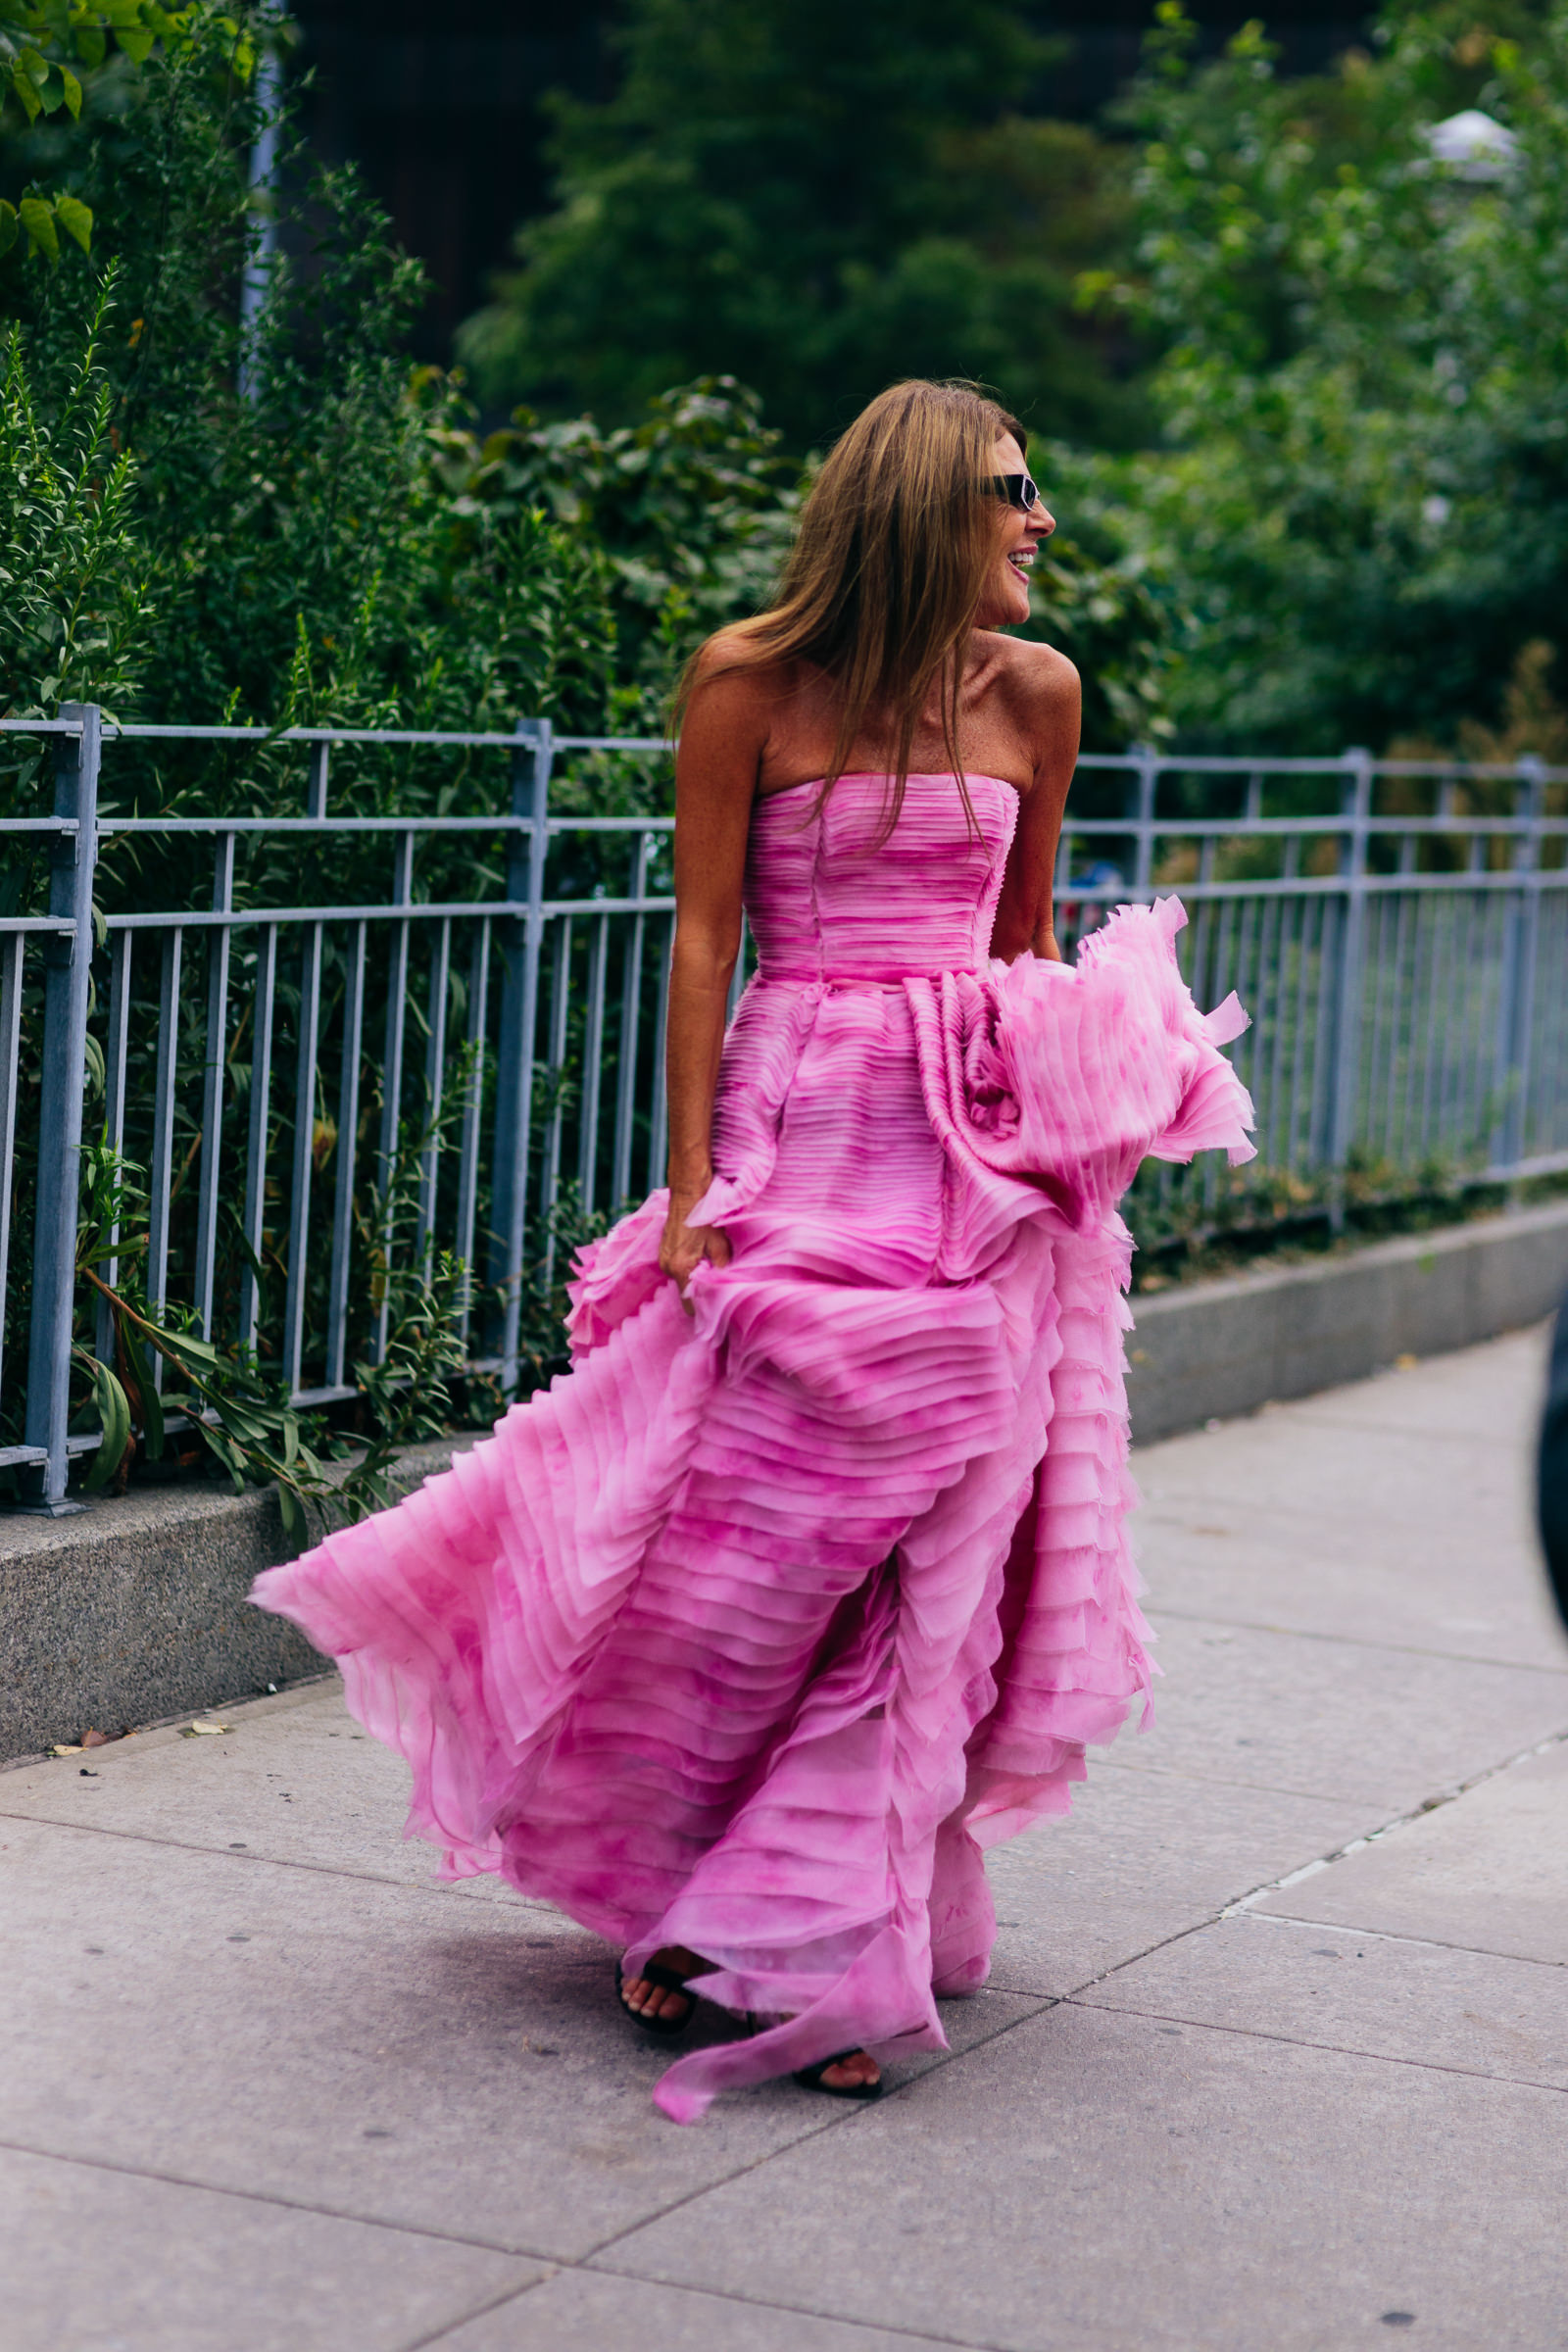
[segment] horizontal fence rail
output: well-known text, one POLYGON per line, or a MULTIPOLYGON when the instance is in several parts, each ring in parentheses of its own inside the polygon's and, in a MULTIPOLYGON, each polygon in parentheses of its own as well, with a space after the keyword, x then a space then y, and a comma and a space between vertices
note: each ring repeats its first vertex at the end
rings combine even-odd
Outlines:
MULTIPOLYGON (((55 721, 0 721, 53 747, 54 812, 0 817, 9 873, 0 917, 0 1419, 26 1508, 66 1510, 69 1463, 98 1433, 72 1429, 72 1349, 110 1358, 108 1313, 89 1318, 75 1265, 80 1146, 101 1142, 145 1175, 146 1211, 133 1245, 149 1307, 220 1347, 247 1349, 302 1406, 349 1399, 389 1346, 388 1266, 447 1250, 470 1269, 463 1328, 468 1370, 513 1394, 530 1359, 525 1320, 584 1221, 617 1211, 661 1183, 667 1132, 662 1060, 673 903, 663 741, 557 734, 541 719, 508 733, 116 726, 92 706, 73 706, 55 721), (151 778, 165 812, 141 813, 151 778)), ((1438 1164, 1500 1182, 1568 1167, 1568 770, 1415 761, 1195 759, 1137 752, 1081 760, 1054 876, 1059 935, 1066 953, 1117 904, 1179 891, 1190 911, 1183 964, 1201 1004, 1237 989, 1253 1017, 1233 1057, 1257 1105, 1260 1177, 1310 1187, 1358 1163, 1407 1170, 1438 1164)), ((1159 1174, 1164 1199, 1230 1180, 1207 1168, 1159 1174)), ((112 1286, 123 1272, 113 1249, 97 1269, 112 1286)))

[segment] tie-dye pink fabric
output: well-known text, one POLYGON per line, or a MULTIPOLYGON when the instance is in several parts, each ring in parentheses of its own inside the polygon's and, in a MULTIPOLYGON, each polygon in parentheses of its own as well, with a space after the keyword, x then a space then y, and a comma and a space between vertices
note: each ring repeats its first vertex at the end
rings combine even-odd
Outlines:
POLYGON ((695 1273, 690 1317, 657 1264, 662 1191, 585 1253, 573 1287, 573 1369, 400 1506, 260 1577, 254 1593, 341 1662, 352 1711, 414 1768, 410 1829, 445 1848, 448 1876, 496 1871, 641 1958, 685 1943, 716 1966, 705 1993, 790 2022, 679 2059, 655 2094, 667 2115, 692 2121, 714 2094, 864 2043, 882 2054, 946 2047, 933 1994, 980 1984, 996 1930, 980 1849, 1067 1805, 1089 1743, 1108 1740, 1151 1687, 1123 1518, 1131 1501, 1122 1359, 1129 1241, 1114 1206, 1146 1153, 1183 1159, 1211 1145, 1248 1158, 1249 1099, 1217 1049, 1245 1024, 1234 999, 1205 1021, 1177 972, 1178 902, 1121 909, 1082 947, 1076 966, 987 960, 1017 799, 1004 782, 970 778, 977 838, 950 777, 913 776, 893 837, 878 847, 883 780, 846 775, 819 813, 806 785, 758 806, 745 891, 760 961, 726 1042, 714 1127, 715 1183, 696 1215, 728 1231, 734 1262, 695 1273))

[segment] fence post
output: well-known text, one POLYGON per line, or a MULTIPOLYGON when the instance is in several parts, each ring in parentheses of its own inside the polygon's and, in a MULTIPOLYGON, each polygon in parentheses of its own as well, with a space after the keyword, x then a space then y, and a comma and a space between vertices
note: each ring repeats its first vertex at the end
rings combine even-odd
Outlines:
POLYGON ((548 850, 549 788, 554 758, 553 729, 549 720, 519 721, 515 729, 519 747, 513 760, 512 813, 530 818, 529 834, 511 834, 507 869, 507 898, 526 910, 510 922, 499 1026, 490 1279, 505 1292, 500 1327, 503 1390, 510 1392, 517 1377, 533 1083, 533 1064, 544 922, 543 908, 548 850))
POLYGON ((1510 911, 1505 951, 1499 1043, 1500 1115, 1494 1141, 1494 1164, 1505 1178, 1511 1177, 1525 1156, 1526 1121, 1539 941, 1540 892, 1532 879, 1539 865, 1545 790, 1543 760, 1535 754, 1519 759, 1520 787, 1515 813, 1526 820, 1528 830, 1513 837, 1512 865, 1518 880, 1518 893, 1510 911))
POLYGON ((50 917, 73 923, 73 931, 46 938, 43 948, 44 979, 35 1238, 24 1441, 47 1450, 47 1460, 22 1466, 23 1509, 56 1518, 85 1507, 67 1499, 69 1394, 90 966, 93 949, 92 889, 96 853, 96 807, 101 746, 101 712, 95 705, 66 704, 60 715, 80 725, 80 734, 57 739, 55 815, 74 820, 75 830, 52 837, 49 900, 50 917))
POLYGON ((1134 818, 1134 866, 1131 895, 1138 903, 1147 903, 1152 898, 1153 830, 1156 803, 1158 760, 1147 744, 1134 744, 1129 747, 1129 757, 1137 761, 1137 772, 1131 783, 1129 814, 1134 818))
POLYGON ((1344 1230, 1346 1211, 1346 1172, 1353 1136, 1359 1077, 1359 1057, 1365 948, 1367 856, 1372 785, 1372 755, 1365 747, 1349 747, 1343 756, 1348 772, 1343 801, 1344 825, 1340 843, 1340 870, 1345 886, 1345 922, 1334 1001, 1327 1156, 1330 1174, 1330 1222, 1336 1234, 1344 1230))

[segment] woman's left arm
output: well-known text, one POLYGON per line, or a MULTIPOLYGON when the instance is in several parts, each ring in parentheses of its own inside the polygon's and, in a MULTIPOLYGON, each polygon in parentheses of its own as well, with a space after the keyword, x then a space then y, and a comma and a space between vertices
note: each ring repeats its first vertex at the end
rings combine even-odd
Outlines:
POLYGON ((1020 722, 1028 744, 1033 767, 1031 785, 1023 795, 993 933, 993 955, 1008 962, 1028 953, 1053 960, 1063 960, 1054 930, 1054 877, 1065 802, 1077 760, 1080 733, 1081 690, 1077 671, 1069 660, 1050 647, 1020 643, 1013 684, 1020 722))

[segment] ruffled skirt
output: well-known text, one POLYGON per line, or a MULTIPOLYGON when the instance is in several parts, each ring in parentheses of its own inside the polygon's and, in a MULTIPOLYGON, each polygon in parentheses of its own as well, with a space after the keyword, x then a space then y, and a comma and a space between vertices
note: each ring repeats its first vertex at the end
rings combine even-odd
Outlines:
POLYGON ((659 1193, 584 1254, 573 1288, 573 1368, 407 1501, 258 1579, 255 1594, 341 1662, 351 1711, 414 1767, 410 1830, 440 1845, 448 1877, 493 1870, 627 1949, 628 1970, 664 1943, 703 1955, 705 1996, 788 2022, 678 2059, 655 2094, 666 2114, 692 2121, 714 2094, 864 2044, 882 2053, 946 2047, 934 1997, 981 1984, 995 1934, 981 1849, 1066 1804, 1085 1753, 1147 1704, 1151 1672, 1123 1522, 1131 1500, 1122 1363, 1130 1244, 1113 1204, 1147 1152, 1179 1158, 1211 1144, 1247 1157, 1248 1099, 1216 1048, 1242 1024, 1233 1003, 1204 1022, 1180 980, 1172 943, 1179 906, 1120 911, 1068 968, 1035 962, 894 984, 753 982, 727 1041, 715 1121, 716 1183, 696 1216, 725 1226, 735 1256, 693 1276, 689 1315, 656 1262, 666 1199, 659 1193))

